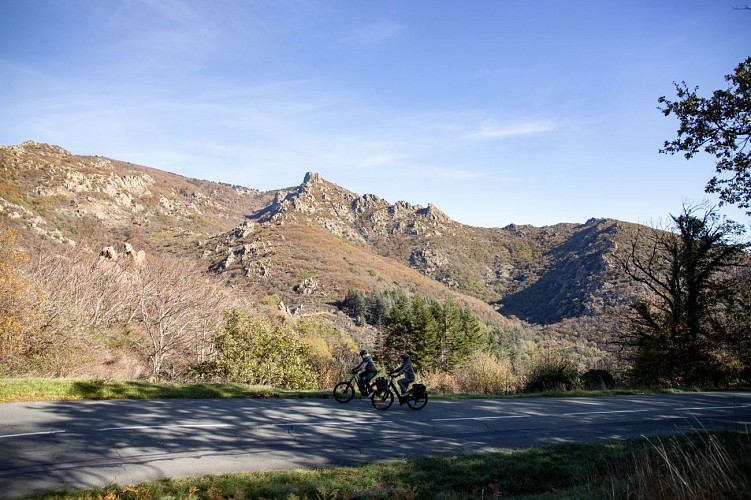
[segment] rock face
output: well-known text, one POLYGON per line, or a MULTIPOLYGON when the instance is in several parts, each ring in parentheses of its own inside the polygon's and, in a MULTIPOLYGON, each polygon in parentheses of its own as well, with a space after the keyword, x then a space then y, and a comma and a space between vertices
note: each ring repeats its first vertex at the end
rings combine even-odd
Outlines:
POLYGON ((442 234, 441 230, 456 224, 431 203, 427 208, 402 201, 392 204, 372 194, 358 195, 325 180, 318 173, 308 172, 300 186, 294 189, 278 193, 271 205, 251 216, 251 219, 260 222, 289 222, 312 221, 336 235, 350 241, 363 244, 372 243, 397 234, 405 236, 424 234, 442 234))
MULTIPOLYGON (((245 276, 262 279, 279 272, 280 266, 264 255, 273 254, 271 240, 248 239, 251 227, 284 226, 316 227, 351 244, 395 260, 458 292, 469 294, 496 305, 503 312, 535 323, 550 324, 569 318, 599 315, 605 308, 622 303, 628 291, 613 285, 616 273, 611 258, 617 239, 623 235, 623 223, 604 219, 593 219, 584 224, 563 224, 541 228, 513 225, 500 229, 476 228, 456 223, 432 204, 425 207, 401 201, 392 204, 372 194, 358 195, 325 180, 318 173, 308 172, 300 186, 279 192, 268 206, 249 216, 248 221, 223 237, 214 255, 225 256, 212 265, 215 270, 241 269, 245 276)), ((291 286, 298 295, 312 295, 315 287, 299 283, 291 286)))
POLYGON ((112 231, 128 234, 147 245, 152 241, 151 235, 156 233, 198 237, 202 234, 208 237, 237 225, 245 215, 267 204, 272 195, 245 188, 189 179, 157 170, 105 158, 77 156, 59 147, 30 141, 14 146, 0 146, 0 179, 8 187, 0 192, 0 215, 13 220, 15 225, 45 238, 74 245, 80 237, 110 241, 112 231))

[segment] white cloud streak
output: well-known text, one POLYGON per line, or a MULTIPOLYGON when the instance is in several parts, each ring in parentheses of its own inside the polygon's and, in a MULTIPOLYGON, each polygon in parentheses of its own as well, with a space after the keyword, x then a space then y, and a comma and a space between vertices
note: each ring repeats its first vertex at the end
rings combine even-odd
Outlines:
POLYGON ((360 27, 347 33, 340 41, 342 43, 356 45, 376 45, 393 39, 399 36, 403 28, 401 24, 395 22, 385 21, 360 27))
POLYGON ((545 120, 541 121, 522 121, 501 125, 494 123, 487 123, 482 126, 476 131, 468 135, 468 138, 480 140, 494 140, 512 137, 538 134, 550 132, 558 128, 550 121, 545 120))

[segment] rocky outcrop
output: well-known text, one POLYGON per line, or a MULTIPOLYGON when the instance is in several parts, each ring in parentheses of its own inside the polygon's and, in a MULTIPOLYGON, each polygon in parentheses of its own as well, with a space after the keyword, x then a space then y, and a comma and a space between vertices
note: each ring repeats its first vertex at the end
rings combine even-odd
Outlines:
POLYGON ((303 183, 296 188, 278 192, 273 202, 267 207, 250 217, 259 222, 277 222, 305 220, 312 221, 336 235, 353 242, 366 243, 396 234, 410 235, 427 234, 442 235, 442 227, 457 224, 431 203, 427 208, 399 201, 392 205, 386 201, 372 194, 358 195, 325 180, 318 173, 310 172, 305 175, 303 183))
POLYGON ((266 204, 270 195, 252 189, 184 178, 173 174, 128 163, 95 156, 77 156, 57 146, 28 141, 15 146, 0 146, 0 178, 6 187, 0 195, 0 215, 21 229, 57 241, 74 244, 81 238, 107 240, 111 230, 127 233, 161 233, 162 237, 170 233, 207 237, 232 227, 242 221, 245 215, 266 204))
POLYGON ((307 278, 293 287, 293 291, 298 294, 303 295, 311 295, 319 293, 319 289, 320 285, 318 281, 312 278, 307 278))
POLYGON ((136 251, 130 243, 125 243, 125 255, 131 259, 137 265, 141 265, 145 263, 146 259, 146 255, 144 250, 140 250, 136 251))
POLYGON ((59 229, 48 223, 45 219, 23 205, 13 203, 0 196, 0 216, 5 216, 9 220, 17 223, 31 231, 33 233, 43 238, 74 246, 76 245, 76 241, 65 236, 59 229))
POLYGON ((122 258, 128 259, 136 265, 141 265, 145 263, 146 259, 146 253, 142 250, 136 251, 131 244, 126 242, 123 247, 122 257, 113 245, 103 247, 99 254, 101 260, 116 262, 122 260, 122 258))

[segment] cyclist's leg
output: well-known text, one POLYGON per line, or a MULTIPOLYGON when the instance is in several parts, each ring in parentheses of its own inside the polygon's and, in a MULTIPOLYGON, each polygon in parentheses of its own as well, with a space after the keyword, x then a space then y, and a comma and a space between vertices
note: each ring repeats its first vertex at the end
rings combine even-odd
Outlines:
POLYGON ((376 376, 377 372, 368 372, 363 376, 364 388, 364 389, 369 391, 371 390, 370 383, 371 385, 371 380, 376 376))
POLYGON ((412 383, 413 383, 415 379, 406 377, 401 379, 398 382, 401 388, 402 392, 402 394, 406 394, 408 390, 408 386, 412 383))
POLYGON ((398 386, 399 384, 400 390, 402 395, 406 393, 407 391, 407 384, 410 382, 406 382, 407 378, 402 378, 397 381, 398 386))

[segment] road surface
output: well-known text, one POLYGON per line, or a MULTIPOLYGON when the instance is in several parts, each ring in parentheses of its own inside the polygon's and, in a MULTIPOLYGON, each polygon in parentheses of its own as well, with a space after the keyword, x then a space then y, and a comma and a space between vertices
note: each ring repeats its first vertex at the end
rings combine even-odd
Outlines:
POLYGON ((91 489, 114 483, 124 485, 168 477, 183 477, 240 471, 258 471, 360 464, 379 460, 533 447, 573 442, 592 442, 709 430, 751 430, 751 392, 548 399, 486 399, 451 401, 430 401, 424 409, 415 411, 396 403, 387 411, 377 411, 363 398, 342 405, 331 399, 120 400, 0 404, 0 498, 16 498, 60 488, 91 489))

